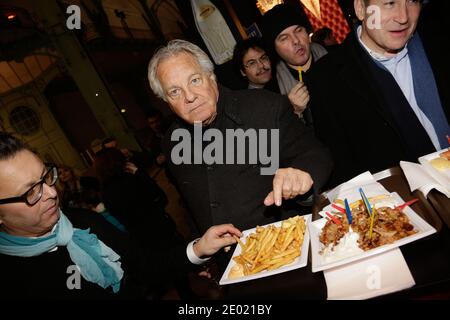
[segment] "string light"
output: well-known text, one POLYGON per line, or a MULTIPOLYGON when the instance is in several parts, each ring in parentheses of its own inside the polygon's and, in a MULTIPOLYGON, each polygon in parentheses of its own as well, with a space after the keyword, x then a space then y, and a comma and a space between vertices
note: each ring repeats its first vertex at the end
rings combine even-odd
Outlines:
POLYGON ((257 0, 257 4, 256 4, 262 15, 263 14, 264 14, 275 6, 283 3, 283 0, 257 0))

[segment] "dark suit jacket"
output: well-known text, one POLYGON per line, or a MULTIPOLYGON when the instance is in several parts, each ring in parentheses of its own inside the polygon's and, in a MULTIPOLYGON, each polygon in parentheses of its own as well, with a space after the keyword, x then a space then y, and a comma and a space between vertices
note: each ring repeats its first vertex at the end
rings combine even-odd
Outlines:
MULTIPOLYGON (((141 237, 148 238, 148 230, 155 225, 155 229, 175 230, 175 226, 173 222, 164 210, 167 203, 167 199, 164 192, 148 174, 144 170, 138 169, 135 174, 124 172, 113 177, 105 181, 102 186, 102 199, 109 212, 114 216, 132 233, 136 232, 141 237)), ((160 230, 156 230, 152 233, 158 233, 160 230)))
MULTIPOLYGON (((192 213, 196 224, 200 232, 204 232, 211 225, 223 223, 232 223, 239 228, 244 229, 252 228, 258 225, 271 222, 280 218, 280 211, 273 206, 268 208, 264 206, 263 201, 272 188, 273 175, 260 175, 261 163, 253 164, 224 164, 215 164, 211 165, 201 164, 186 164, 174 165, 170 156, 172 148, 179 142, 170 142, 171 133, 176 129, 182 128, 192 130, 192 126, 185 123, 180 120, 171 127, 165 138, 165 149, 169 162, 169 167, 192 213)), ((223 87, 219 87, 219 100, 217 104, 217 117, 211 126, 225 133, 226 129, 264 129, 279 129, 280 142, 279 151, 280 159, 279 168, 292 167, 309 172, 313 179, 315 191, 319 191, 325 183, 330 173, 332 165, 328 151, 314 136, 313 131, 305 127, 293 113, 289 102, 286 97, 264 90, 252 90, 232 91, 223 87)))
MULTIPOLYGON (((394 118, 388 107, 386 96, 392 95, 400 103, 409 104, 392 77, 392 86, 388 92, 383 91, 374 79, 372 73, 374 66, 368 67, 369 63, 373 63, 367 53, 360 45, 354 33, 351 32, 340 48, 336 50, 317 62, 311 70, 307 85, 311 96, 310 102, 316 134, 331 150, 335 166, 330 182, 329 187, 334 186, 363 172, 369 170, 374 173, 398 165, 400 160, 416 162, 419 155, 409 149, 394 118)), ((438 86, 442 98, 443 79, 437 77, 438 86)), ((442 99, 444 110, 449 118, 449 105, 442 99)), ((433 64, 435 60, 429 59, 434 71, 437 66, 433 64)), ((431 153, 434 149, 430 140, 429 149, 431 153)), ((448 60, 442 64, 443 69, 448 64, 448 60)))
POLYGON ((102 197, 106 209, 122 223, 130 234, 131 238, 141 245, 151 256, 154 261, 156 266, 162 267, 160 271, 160 279, 169 278, 173 276, 180 271, 178 268, 188 263, 188 259, 186 255, 186 243, 177 230, 174 222, 164 209, 167 203, 167 199, 165 193, 145 171, 138 169, 135 174, 125 173, 116 176, 106 181, 103 186, 102 197))

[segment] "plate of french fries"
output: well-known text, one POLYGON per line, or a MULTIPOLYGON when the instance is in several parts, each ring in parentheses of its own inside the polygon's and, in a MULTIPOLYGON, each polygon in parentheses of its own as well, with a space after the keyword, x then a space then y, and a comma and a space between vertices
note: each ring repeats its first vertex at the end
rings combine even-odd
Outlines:
POLYGON ((310 238, 308 226, 311 222, 311 214, 308 215, 292 217, 285 220, 243 231, 243 236, 240 238, 230 261, 219 283, 221 285, 229 284, 251 280, 269 276, 285 272, 307 266, 309 243, 310 238))

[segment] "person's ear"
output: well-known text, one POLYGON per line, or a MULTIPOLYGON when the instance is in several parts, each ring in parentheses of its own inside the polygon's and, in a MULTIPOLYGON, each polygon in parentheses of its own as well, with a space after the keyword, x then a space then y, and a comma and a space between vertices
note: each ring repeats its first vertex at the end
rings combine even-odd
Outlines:
POLYGON ((359 21, 363 21, 365 17, 365 15, 366 7, 364 1, 366 0, 354 0, 354 7, 355 13, 359 21))
POLYGON ((246 77, 246 74, 241 68, 240 72, 243 77, 246 77))

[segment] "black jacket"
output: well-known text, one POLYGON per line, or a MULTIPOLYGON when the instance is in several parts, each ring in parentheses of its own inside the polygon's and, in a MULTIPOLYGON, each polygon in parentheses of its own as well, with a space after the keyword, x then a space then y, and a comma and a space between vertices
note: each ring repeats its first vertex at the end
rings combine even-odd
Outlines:
MULTIPOLYGON (((172 148, 179 142, 170 142, 171 133, 176 129, 182 128, 192 130, 192 126, 185 123, 180 120, 171 127, 165 138, 165 150, 169 163, 169 167, 193 215, 198 231, 203 232, 212 225, 223 223, 232 223, 243 230, 280 219, 280 211, 274 206, 266 208, 263 202, 268 193, 272 190, 273 175, 260 175, 261 163, 249 164, 248 159, 245 164, 186 164, 174 165, 170 156, 172 148)), ((217 104, 217 117, 210 127, 218 129, 224 134, 226 129, 257 129, 279 129, 279 148, 279 168, 293 167, 309 172, 314 181, 314 189, 317 193, 325 183, 331 171, 332 165, 328 151, 314 136, 313 131, 305 127, 293 113, 292 108, 286 97, 263 90, 252 90, 232 91, 223 87, 219 87, 219 100, 217 104)), ((224 149, 224 163, 226 153, 224 149)))
MULTIPOLYGON (((366 52, 360 45, 355 35, 353 31, 339 48, 322 59, 312 68, 307 83, 311 97, 310 105, 313 116, 316 134, 331 150, 335 166, 330 182, 329 187, 334 186, 363 172, 369 170, 374 173, 398 165, 401 160, 416 162, 419 156, 436 151, 427 136, 419 149, 410 147, 405 138, 404 129, 399 128, 398 121, 401 117, 394 118, 391 107, 395 108, 402 104, 408 104, 402 108, 409 108, 409 104, 393 78, 387 71, 379 71, 383 79, 374 78, 378 68, 366 52)), ((443 78, 446 76, 439 72, 440 76, 436 78, 444 109, 449 119, 449 104, 444 98, 444 88, 449 82, 443 78)), ((449 62, 442 59, 435 60, 428 57, 434 72, 439 61, 439 68, 448 69, 449 62)), ((410 127, 411 134, 422 129, 417 119, 418 126, 410 127)), ((424 45, 429 42, 423 41, 424 45)))
POLYGON ((175 230, 175 226, 171 219, 165 212, 164 208, 168 202, 164 192, 143 169, 139 169, 133 174, 125 172, 110 178, 103 182, 102 187, 102 199, 105 205, 106 209, 122 223, 129 232, 133 233, 138 232, 147 238, 147 233, 152 226, 157 226, 166 230, 175 230))
POLYGON ((184 240, 177 230, 174 222, 164 209, 167 203, 167 199, 165 193, 145 171, 138 169, 135 174, 125 173, 116 176, 106 181, 102 187, 102 198, 107 210, 123 224, 133 239, 149 251, 155 253, 155 258, 165 265, 165 267, 170 269, 173 262, 179 263, 183 261, 166 261, 160 257, 172 255, 173 251, 178 256, 183 256, 187 260, 186 254, 179 254, 175 252, 180 250, 185 252, 186 244, 184 240))

